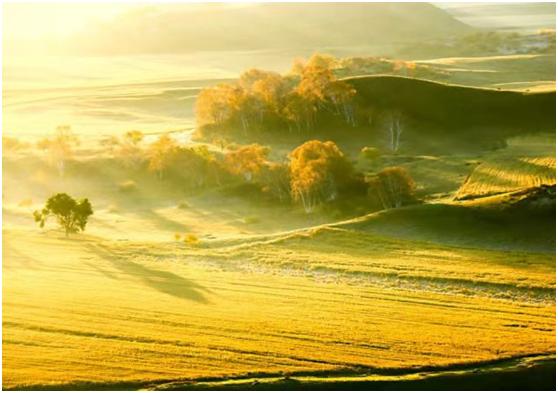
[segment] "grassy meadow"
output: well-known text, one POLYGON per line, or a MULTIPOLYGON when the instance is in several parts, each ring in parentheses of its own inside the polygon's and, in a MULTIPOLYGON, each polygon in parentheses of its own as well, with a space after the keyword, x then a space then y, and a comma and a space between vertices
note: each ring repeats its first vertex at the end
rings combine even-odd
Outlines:
MULTIPOLYGON (((520 30, 521 51, 511 53, 478 44, 462 49, 460 38, 445 38, 449 30, 468 35, 478 31, 466 21, 491 22, 483 16, 490 8, 434 9, 423 3, 411 19, 396 7, 380 6, 382 19, 409 23, 409 30, 436 24, 420 43, 430 45, 424 56, 408 49, 413 36, 401 26, 400 41, 325 47, 334 57, 313 54, 300 44, 282 49, 282 36, 265 48, 255 45, 224 51, 210 34, 211 51, 143 53, 139 42, 136 52, 118 52, 128 36, 122 34, 107 48, 116 54, 101 53, 28 62, 22 57, 4 58, 2 185, 2 389, 15 390, 411 389, 555 389, 556 320, 556 230, 555 47, 545 47, 546 33, 520 30), (64 222, 45 201, 61 192, 90 201, 93 213, 83 227, 64 232, 64 222)), ((225 10, 218 18, 250 12, 266 12, 240 7, 225 10)), ((150 13, 122 16, 122 28, 150 13)), ((197 45, 175 39, 166 47, 197 45)), ((312 23, 318 24, 329 15, 326 8, 312 23)))
MULTIPOLYGON (((308 376, 326 371, 348 375, 368 373, 373 380, 393 368, 407 374, 420 367, 438 367, 552 353, 554 346, 554 315, 552 274, 553 260, 543 255, 524 254, 502 265, 501 260, 510 258, 506 253, 469 251, 404 242, 405 248, 380 240, 380 259, 372 255, 352 255, 341 245, 332 256, 320 239, 304 241, 296 239, 281 245, 257 245, 246 264, 245 251, 222 248, 185 255, 183 247, 137 244, 115 244, 96 238, 81 238, 70 246, 57 234, 28 236, 37 246, 33 252, 16 240, 24 234, 15 230, 3 233, 9 245, 3 252, 7 262, 3 281, 5 294, 4 309, 4 387, 53 384, 75 386, 85 382, 128 383, 143 386, 176 380, 254 374, 277 376, 297 372, 308 376), (44 255, 61 255, 54 262, 44 255), (525 281, 517 283, 519 273, 525 281)), ((341 240, 354 248, 354 239, 341 240)))
MULTIPOLYGON (((95 196, 94 190, 115 190, 102 196, 86 233, 65 238, 56 228, 41 230, 33 226, 31 211, 40 204, 40 193, 25 201, 26 190, 5 189, 3 213, 3 325, 3 383, 5 388, 116 386, 135 388, 174 386, 178 383, 216 383, 241 377, 267 383, 283 383, 285 376, 315 381, 375 381, 421 379, 458 366, 466 372, 475 365, 520 357, 542 356, 545 360, 555 352, 555 267, 553 222, 524 221, 503 231, 501 223, 487 221, 484 213, 471 214, 471 201, 448 201, 448 195, 470 189, 473 180, 484 188, 500 184, 477 176, 478 166, 469 165, 461 158, 460 170, 471 175, 461 188, 445 179, 455 165, 447 158, 432 159, 418 158, 407 163, 416 180, 428 193, 428 184, 435 184, 439 202, 376 213, 353 219, 325 213, 308 215, 300 211, 212 191, 186 197, 154 188, 148 183, 131 193, 117 189, 118 180, 89 176, 90 181, 68 178, 62 180, 82 193, 95 196), (196 233, 200 242, 192 246, 174 239, 174 233, 196 233), (543 236, 532 228, 551 232, 543 236)), ((513 141, 501 154, 506 158, 518 143, 542 158, 551 153, 550 147, 538 151, 532 137, 513 141)), ((534 185, 549 169, 538 165, 539 173, 523 174, 527 186, 534 185)), ((44 169, 38 165, 30 169, 30 188, 44 169)), ((501 167, 515 170, 516 160, 499 160, 501 167)), ((495 209, 492 201, 485 210, 495 209)), ((498 154, 488 153, 487 160, 498 154)))

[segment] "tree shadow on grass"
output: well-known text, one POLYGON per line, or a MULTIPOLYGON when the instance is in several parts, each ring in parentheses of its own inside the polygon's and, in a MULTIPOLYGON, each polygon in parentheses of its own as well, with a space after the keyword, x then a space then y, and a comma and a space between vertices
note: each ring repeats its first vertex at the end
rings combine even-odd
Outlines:
POLYGON ((10 270, 15 269, 22 267, 28 269, 34 270, 38 270, 42 266, 42 262, 37 259, 30 256, 20 251, 11 245, 9 241, 4 241, 2 248, 2 255, 3 261, 2 268, 10 270))
POLYGON ((153 223, 162 230, 168 231, 181 232, 185 232, 189 231, 189 227, 177 221, 168 218, 158 213, 152 209, 144 209, 135 213, 136 216, 146 219, 153 223))
POLYGON ((153 269, 143 265, 126 259, 98 245, 88 245, 89 250, 96 255, 108 262, 123 274, 133 277, 147 286, 160 292, 177 298, 207 304, 209 302, 204 294, 211 291, 193 281, 168 271, 153 269))

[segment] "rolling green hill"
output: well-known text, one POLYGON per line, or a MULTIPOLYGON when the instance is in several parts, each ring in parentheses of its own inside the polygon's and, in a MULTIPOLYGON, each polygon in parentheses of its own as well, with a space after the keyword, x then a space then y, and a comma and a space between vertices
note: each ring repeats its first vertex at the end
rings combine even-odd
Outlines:
POLYGON ((544 132, 550 133, 555 131, 555 115, 556 95, 555 91, 533 93, 469 87, 439 83, 420 79, 383 75, 381 76, 362 76, 343 79, 356 88, 356 106, 361 113, 369 111, 375 119, 370 123, 361 118, 356 127, 348 126, 340 117, 334 118, 327 114, 320 120, 315 137, 320 138, 330 138, 347 148, 362 146, 366 144, 382 148, 388 146, 389 135, 386 115, 393 113, 400 114, 402 129, 400 154, 443 154, 478 151, 503 147, 506 139, 515 136, 544 132), (346 138, 349 133, 354 138, 346 138), (352 146, 349 140, 354 142, 352 146))
MULTIPOLYGON (((306 132, 287 132, 286 125, 277 126, 272 124, 266 125, 265 132, 244 133, 237 125, 222 127, 219 132, 228 133, 238 142, 270 144, 277 148, 283 144, 290 149, 309 139, 333 140, 346 151, 356 151, 367 145, 390 151, 389 140, 390 119, 397 116, 402 130, 398 154, 448 154, 460 152, 476 152, 504 147, 507 138, 538 133, 552 133, 555 129, 556 91, 526 92, 473 87, 435 82, 429 80, 399 76, 377 75, 365 75, 340 79, 354 87, 356 92, 351 105, 355 120, 351 125, 340 113, 332 110, 319 110, 314 123, 306 132)), ((206 138, 201 131, 200 140, 206 138)))
POLYGON ((326 111, 320 112, 315 125, 304 133, 287 133, 281 128, 272 132, 256 134, 246 137, 238 133, 237 139, 243 143, 257 142, 290 149, 309 139, 333 140, 345 151, 357 154, 363 146, 372 146, 391 154, 390 145, 389 121, 391 115, 396 115, 400 120, 402 131, 398 155, 445 155, 457 153, 469 154, 506 147, 506 140, 513 137, 544 133, 550 136, 555 130, 556 91, 527 92, 471 87, 440 83, 422 79, 397 76, 378 75, 342 78, 356 89, 353 108, 356 113, 356 124, 350 126, 341 115, 326 111))
MULTIPOLYGON (((376 233, 403 239, 477 248, 507 250, 549 252, 555 249, 555 199, 554 204, 550 203, 535 209, 536 202, 518 206, 512 205, 503 209, 497 202, 492 205, 434 204, 416 205, 405 208, 382 211, 342 226, 353 230, 376 233), (504 232, 501 228, 507 228, 504 232)), ((506 199, 502 196, 498 202, 506 199)))
POLYGON ((556 96, 555 92, 536 93, 530 94, 518 92, 484 89, 444 84, 418 79, 390 76, 364 76, 346 79, 357 89, 357 101, 363 105, 370 105, 388 110, 398 110, 418 122, 435 125, 448 130, 476 126, 522 128, 531 131, 549 131, 554 128, 556 96))

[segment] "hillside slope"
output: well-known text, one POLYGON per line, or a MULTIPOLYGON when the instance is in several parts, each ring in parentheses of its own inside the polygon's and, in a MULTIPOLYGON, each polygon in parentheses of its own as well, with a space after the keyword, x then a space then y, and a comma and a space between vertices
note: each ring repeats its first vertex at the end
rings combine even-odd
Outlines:
POLYGON ((355 230, 378 233, 399 238, 458 246, 491 249, 544 252, 552 252, 555 248, 555 224, 554 220, 555 206, 550 206, 545 210, 534 212, 528 209, 517 209, 513 208, 506 211, 455 204, 429 204, 413 206, 402 209, 387 210, 373 215, 366 219, 351 224, 346 227, 355 230))
POLYGON ((549 131, 554 129, 556 97, 556 91, 530 94, 518 92, 476 88, 438 83, 425 80, 393 76, 363 76, 345 79, 357 89, 357 100, 362 105, 368 104, 386 110, 398 110, 418 122, 436 125, 446 128, 458 128, 478 126, 492 126, 522 128, 532 131, 549 131))
MULTIPOLYGON (((437 245, 478 249, 543 253, 554 252, 556 246, 554 217, 556 208, 555 193, 556 186, 541 185, 499 195, 461 202, 445 203, 426 203, 379 211, 350 219, 271 234, 257 235, 249 238, 220 240, 211 243, 211 248, 232 247, 251 247, 255 245, 299 243, 303 239, 307 244, 310 239, 321 247, 339 248, 343 246, 351 253, 360 248, 370 247, 372 241, 403 243, 417 242, 421 243, 420 247, 425 248, 437 245)), ((379 247, 375 252, 380 252, 379 247)))
POLYGON ((181 53, 197 50, 232 50, 307 49, 360 46, 415 41, 419 39, 439 38, 466 32, 472 29, 439 8, 425 3, 390 4, 386 3, 346 3, 340 4, 268 3, 245 5, 208 4, 190 5, 154 6, 124 14, 109 23, 90 26, 83 34, 72 39, 75 48, 81 52, 110 53, 181 53), (294 19, 304 23, 293 24, 294 19))

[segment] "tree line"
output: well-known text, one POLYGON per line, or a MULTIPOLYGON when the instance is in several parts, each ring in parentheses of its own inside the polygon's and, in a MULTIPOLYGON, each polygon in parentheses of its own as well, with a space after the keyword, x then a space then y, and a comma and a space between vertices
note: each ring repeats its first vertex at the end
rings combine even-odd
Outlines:
POLYGON ((195 110, 197 125, 195 137, 200 140, 210 141, 219 145, 228 140, 237 140, 241 137, 258 140, 258 136, 272 137, 284 135, 301 136, 305 139, 315 135, 315 131, 345 126, 354 127, 372 127, 382 135, 386 146, 391 152, 397 152, 401 146, 402 136, 407 120, 401 111, 380 106, 372 102, 364 102, 357 97, 355 88, 340 77, 357 73, 374 73, 387 67, 391 74, 413 76, 425 67, 419 66, 412 62, 395 61, 379 58, 359 58, 337 59, 329 55, 315 54, 306 61, 296 59, 290 72, 284 75, 275 72, 256 69, 246 70, 236 82, 219 84, 201 90, 195 104, 195 110))
POLYGON ((319 205, 337 202, 344 199, 349 200, 356 195, 367 196, 376 207, 381 209, 401 206, 414 200, 415 183, 403 167, 387 168, 372 176, 367 177, 357 171, 354 165, 335 143, 331 141, 308 140, 295 148, 279 161, 270 159, 271 148, 257 144, 243 145, 231 145, 223 152, 210 151, 206 146, 182 147, 167 135, 163 135, 157 141, 150 145, 146 153, 149 170, 157 174, 158 179, 165 179, 167 173, 181 173, 190 178, 187 185, 195 187, 203 187, 228 184, 238 181, 255 186, 265 195, 279 202, 290 202, 302 205, 306 212, 311 212, 319 205))
MULTIPOLYGON (((239 145, 233 143, 221 145, 220 150, 204 144, 188 145, 181 144, 168 134, 162 134, 154 142, 146 143, 144 134, 139 131, 130 131, 119 137, 114 135, 98 142, 114 160, 128 170, 152 173, 158 181, 171 183, 187 190, 193 190, 237 184, 249 184, 270 199, 282 203, 293 203, 301 205, 307 212, 312 212, 318 205, 331 204, 344 200, 348 201, 355 196, 365 196, 378 208, 398 207, 413 200, 414 183, 403 168, 387 168, 372 177, 358 172, 351 161, 333 141, 308 140, 277 160, 270 158, 272 151, 270 147, 257 144, 239 145)), ((74 150, 80 143, 69 127, 59 127, 53 137, 43 139, 37 143, 46 153, 51 164, 61 177, 65 176, 66 163, 74 157, 74 150)), ((361 152, 368 160, 377 160, 381 154, 377 148, 367 147, 361 152)))
POLYGON ((243 73, 235 83, 224 83, 201 90, 196 102, 195 110, 199 133, 202 137, 209 138, 228 133, 241 132, 245 135, 277 128, 286 128, 291 132, 301 132, 309 130, 315 126, 320 114, 325 113, 340 117, 349 124, 355 124, 353 99, 356 92, 351 85, 337 78, 334 72, 336 61, 332 56, 315 54, 307 61, 298 60, 294 64, 291 72, 285 75, 270 71, 251 69, 243 73))

